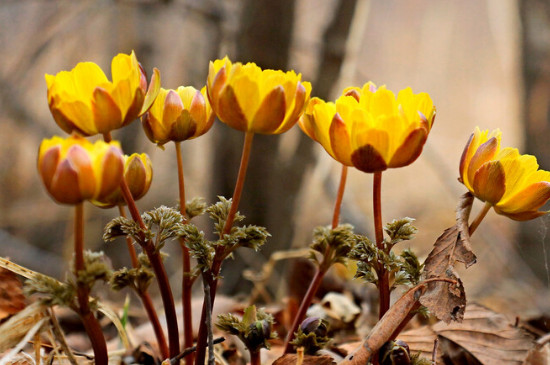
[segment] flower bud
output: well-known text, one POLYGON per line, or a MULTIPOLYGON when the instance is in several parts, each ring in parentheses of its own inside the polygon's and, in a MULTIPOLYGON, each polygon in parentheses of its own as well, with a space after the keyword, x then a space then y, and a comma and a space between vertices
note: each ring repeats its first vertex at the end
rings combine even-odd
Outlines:
POLYGON ((328 333, 328 321, 324 320, 317 317, 308 317, 301 323, 300 328, 304 334, 314 333, 320 337, 326 337, 328 333))
POLYGON ((303 347, 306 355, 313 355, 327 344, 330 339, 328 336, 328 323, 326 320, 315 317, 308 317, 300 325, 296 333, 294 338, 290 343, 296 348, 303 347))
POLYGON ((53 199, 62 204, 78 204, 86 200, 103 199, 117 189, 121 181, 124 167, 122 152, 117 142, 106 143, 100 140, 93 144, 84 138, 77 136, 71 136, 65 139, 57 136, 41 143, 38 156, 38 170, 46 189, 53 199))
POLYGON ((385 343, 380 350, 380 360, 381 365, 411 365, 410 351, 407 343, 401 340, 396 340, 385 343))
POLYGON ((161 89, 156 99, 151 108, 142 118, 142 125, 147 136, 152 142, 156 143, 160 146, 170 141, 178 142, 199 137, 208 131, 213 124, 215 116, 211 108, 206 95, 206 87, 199 91, 192 87, 180 87, 175 90, 161 89))
MULTIPOLYGON (((137 201, 147 193, 151 185, 153 175, 152 164, 150 159, 146 153, 140 154, 135 153, 129 156, 124 155, 124 178, 135 201, 137 201)), ((122 205, 126 203, 119 186, 113 193, 101 200, 96 200, 92 201, 93 204, 102 208, 109 208, 118 205, 122 205)))

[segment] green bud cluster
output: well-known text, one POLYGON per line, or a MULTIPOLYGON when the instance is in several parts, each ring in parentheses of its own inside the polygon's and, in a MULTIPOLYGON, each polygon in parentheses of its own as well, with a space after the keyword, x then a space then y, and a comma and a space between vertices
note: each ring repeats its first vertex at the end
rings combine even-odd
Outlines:
POLYGON ((268 314, 262 309, 258 309, 253 305, 246 308, 242 320, 232 314, 223 314, 218 316, 218 321, 216 325, 219 329, 239 337, 239 338, 251 352, 256 352, 263 348, 270 349, 269 340, 277 338, 277 333, 271 330, 274 324, 274 320, 272 315, 268 314))

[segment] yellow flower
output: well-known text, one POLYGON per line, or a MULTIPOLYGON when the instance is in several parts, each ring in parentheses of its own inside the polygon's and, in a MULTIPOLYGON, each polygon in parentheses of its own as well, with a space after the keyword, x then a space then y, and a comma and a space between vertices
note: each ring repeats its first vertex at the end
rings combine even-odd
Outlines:
POLYGON ((342 95, 333 103, 313 97, 299 123, 303 131, 311 138, 320 143, 333 158, 347 166, 354 166, 363 172, 379 172, 391 168, 403 167, 415 161, 420 154, 433 124, 435 116, 435 108, 429 95, 425 93, 414 94, 410 88, 403 89, 396 96, 384 86, 378 88, 371 81, 360 88, 354 87, 345 89, 342 95))
POLYGON ((212 108, 220 120, 231 127, 241 131, 265 134, 277 134, 285 132, 293 126, 298 120, 308 102, 311 91, 311 85, 307 82, 301 82, 301 74, 297 74, 293 71, 285 72, 278 70, 263 70, 254 63, 248 63, 244 65, 240 63, 233 63, 226 57, 210 63, 207 84, 208 95, 212 108))
POLYGON ((67 133, 77 132, 85 136, 108 133, 113 130, 120 128, 130 123, 148 110, 158 93, 160 86, 158 70, 155 69, 148 91, 146 93, 146 77, 133 51, 131 55, 119 54, 113 58, 111 68, 113 82, 109 81, 99 66, 91 62, 78 63, 72 71, 61 71, 54 76, 46 74, 47 92, 48 101, 51 112, 57 124, 67 133))
POLYGON ((208 131, 212 126, 214 119, 214 114, 207 99, 205 86, 200 92, 192 87, 184 87, 180 86, 177 90, 168 90, 161 88, 159 93, 151 108, 142 118, 143 127, 149 139, 153 142, 162 145, 169 141, 178 142, 199 137, 208 131))
MULTIPOLYGON (((136 201, 143 197, 148 191, 152 183, 153 173, 152 164, 148 155, 144 153, 140 154, 135 153, 129 156, 124 154, 124 177, 133 198, 136 201)), ((118 205, 126 204, 125 200, 119 187, 112 193, 100 199, 94 200, 92 202, 93 204, 102 208, 109 208, 118 205)))
POLYGON ((118 142, 106 143, 100 140, 93 144, 81 136, 71 136, 66 139, 56 136, 42 142, 39 149, 38 164, 39 173, 48 192, 57 202, 64 204, 77 204, 90 199, 100 200, 109 195, 119 187, 123 174, 124 166, 122 152, 118 142))
POLYGON ((536 157, 529 155, 521 155, 516 148, 500 148, 501 133, 498 129, 490 132, 487 130, 481 131, 477 126, 463 152, 460 163, 460 180, 477 198, 492 205, 497 213, 519 221, 529 220, 543 215, 549 212, 539 210, 550 198, 550 172, 538 169, 536 157))

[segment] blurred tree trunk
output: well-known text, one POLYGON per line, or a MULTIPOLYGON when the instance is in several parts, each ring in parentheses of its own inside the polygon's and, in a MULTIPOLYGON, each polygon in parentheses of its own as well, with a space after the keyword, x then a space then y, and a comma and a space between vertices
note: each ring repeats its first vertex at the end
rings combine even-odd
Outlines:
MULTIPOLYGON (((522 52, 524 92, 524 109, 526 153, 536 155, 541 168, 546 170, 550 169, 550 42, 550 0, 521 0, 520 5, 520 10, 522 26, 522 52)), ((541 240, 548 240, 547 228, 543 217, 536 220, 522 223, 521 227, 519 244, 521 248, 520 253, 536 274, 546 282, 547 274, 544 263, 550 260, 547 252, 541 252, 543 243, 541 240), (545 261, 544 254, 547 256, 545 261)))
MULTIPOLYGON (((294 214, 296 199, 301 187, 304 172, 314 159, 313 150, 313 142, 300 132, 298 145, 294 158, 287 162, 282 160, 277 153, 281 137, 275 136, 256 135, 242 199, 239 210, 247 217, 247 223, 265 226, 272 235, 266 246, 262 248, 262 254, 267 257, 276 250, 288 249, 292 241, 294 226, 294 214)), ((295 4, 294 0, 265 1, 245 0, 240 30, 237 36, 237 60, 245 62, 254 62, 261 67, 286 70, 288 64, 295 4)), ((355 7, 356 0, 344 0, 338 2, 333 18, 324 35, 323 54, 318 74, 313 84, 313 94, 322 98, 328 98, 331 89, 338 78, 340 69, 345 56, 345 45, 355 7)), ((243 134, 225 127, 218 129, 216 144, 217 149, 214 173, 221 178, 215 182, 214 191, 225 196, 231 196, 240 159, 243 134)), ((241 280, 242 267, 246 266, 238 256, 236 262, 228 262, 224 274, 224 290, 229 292, 246 290, 241 280), (230 267, 241 268, 234 270, 230 267)))
MULTIPOLYGON (((295 195, 299 188, 303 169, 312 158, 309 150, 299 155, 291 166, 282 166, 277 152, 281 136, 263 135, 256 134, 254 138, 253 147, 239 211, 247 217, 246 223, 265 226, 273 236, 261 250, 266 256, 275 248, 280 249, 288 246, 292 235, 292 213, 295 195)), ((263 69, 267 68, 287 70, 294 16, 295 0, 263 1, 245 0, 239 30, 236 41, 237 47, 237 55, 233 61, 254 62, 263 69)), ((214 183, 214 192, 228 197, 232 196, 241 154, 244 134, 224 125, 217 130, 214 175, 219 177, 214 183)), ((227 262, 224 272, 224 291, 238 291, 243 290, 241 279, 242 270, 231 270, 231 267, 240 267, 247 266, 237 254, 235 262, 227 262)))

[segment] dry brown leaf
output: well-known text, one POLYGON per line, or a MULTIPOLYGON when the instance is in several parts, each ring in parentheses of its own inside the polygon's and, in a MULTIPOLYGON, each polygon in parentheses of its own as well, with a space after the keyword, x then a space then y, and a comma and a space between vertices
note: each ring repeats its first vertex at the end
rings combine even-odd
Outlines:
POLYGON ((525 331, 513 325, 504 315, 496 313, 484 307, 474 304, 468 306, 463 322, 447 325, 441 322, 433 326, 433 330, 438 334, 440 341, 440 347, 445 357, 451 360, 453 364, 476 363, 476 361, 483 365, 522 365, 534 343, 533 338, 525 331))
POLYGON ((546 343, 545 345, 541 346, 536 346, 532 348, 529 352, 527 357, 523 364, 524 365, 546 365, 550 364, 550 343, 546 343))
MULTIPOLYGON (((434 342, 437 336, 436 332, 428 326, 424 326, 418 328, 406 331, 400 334, 397 338, 407 343, 411 354, 415 354, 420 353, 420 356, 431 360, 434 346, 434 342)), ((436 364, 443 364, 442 352, 439 348, 436 354, 436 364)))
POLYGON ((462 262, 467 268, 476 262, 476 257, 471 248, 468 230, 468 221, 474 197, 471 193, 466 193, 461 198, 457 210, 456 225, 446 230, 436 241, 433 248, 425 262, 423 279, 440 278, 454 280, 457 284, 446 282, 433 282, 428 284, 428 290, 420 300, 421 304, 427 307, 437 318, 446 322, 463 320, 466 299, 463 284, 454 269, 455 262, 462 262))
POLYGON ((25 298, 22 291, 22 285, 21 283, 15 274, 3 268, 0 268, 0 320, 1 320, 20 311, 25 308, 25 298))
MULTIPOLYGON (((320 356, 316 356, 304 355, 302 365, 332 365, 336 363, 332 357, 327 355, 320 356)), ((274 361, 272 365, 295 365, 297 362, 297 354, 286 354, 274 361)))

